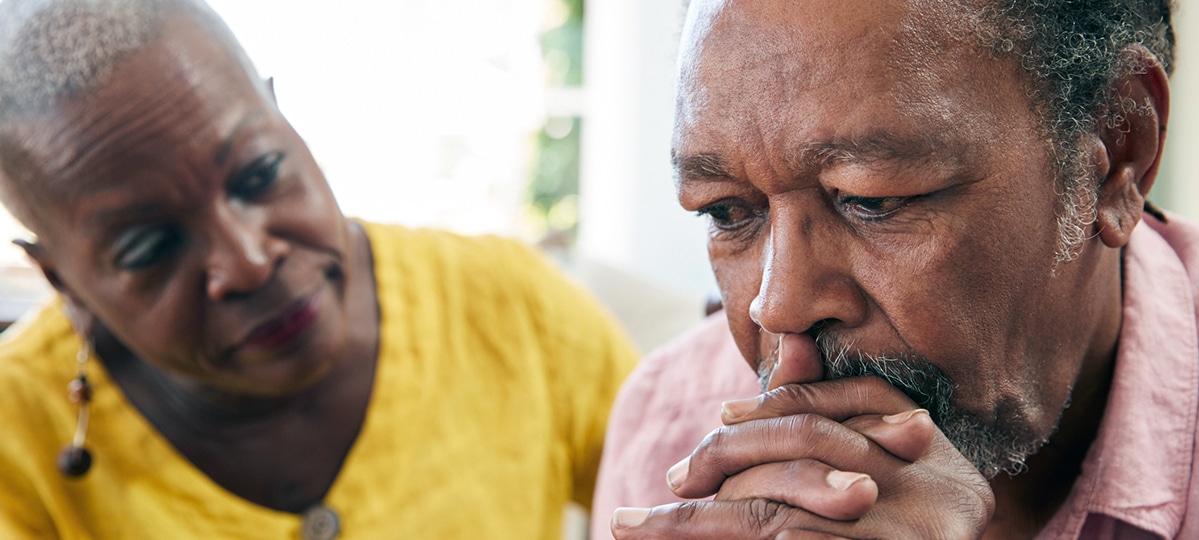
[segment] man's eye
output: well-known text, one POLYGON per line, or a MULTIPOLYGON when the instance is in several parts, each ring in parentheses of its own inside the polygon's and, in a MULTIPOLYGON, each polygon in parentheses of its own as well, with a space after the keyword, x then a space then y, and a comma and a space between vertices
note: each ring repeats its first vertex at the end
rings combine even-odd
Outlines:
POLYGON ((251 199, 263 193, 272 186, 278 176, 280 165, 286 155, 281 152, 274 152, 262 156, 245 168, 237 172, 229 184, 229 192, 234 196, 241 199, 251 199))
POLYGON ((911 201, 912 197, 872 197, 842 196, 839 201, 839 205, 843 210, 860 219, 869 220, 879 220, 887 218, 899 211, 911 201))
POLYGON ((704 207, 697 211, 697 215, 705 215, 709 217, 713 225, 718 229, 726 231, 736 230, 748 224, 753 220, 761 216, 762 212, 758 210, 752 209, 743 204, 728 202, 720 202, 704 207))
POLYGON ((123 270, 136 270, 149 267, 161 261, 171 254, 180 244, 180 235, 172 227, 155 227, 135 230, 128 232, 119 239, 115 263, 117 267, 123 270))

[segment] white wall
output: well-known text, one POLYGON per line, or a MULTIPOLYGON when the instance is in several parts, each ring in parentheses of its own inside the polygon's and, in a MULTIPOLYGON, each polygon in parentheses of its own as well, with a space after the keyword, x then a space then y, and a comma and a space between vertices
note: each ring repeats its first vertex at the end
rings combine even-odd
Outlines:
POLYGON ((582 144, 579 251, 583 254, 700 301, 715 290, 706 255, 706 224, 702 219, 681 209, 676 202, 669 156, 673 111, 673 85, 678 37, 682 18, 682 0, 596 0, 586 3, 585 61, 586 113, 582 144))
POLYGON ((1153 199, 1166 208, 1183 214, 1199 222, 1199 3, 1194 0, 1179 0, 1175 21, 1178 43, 1176 69, 1171 81, 1172 99, 1171 115, 1163 167, 1158 186, 1154 188, 1153 199))
MULTIPOLYGON (((705 253, 705 226, 702 220, 681 210, 675 200, 669 161, 674 66, 683 0, 595 0, 587 3, 585 79, 587 90, 581 181, 581 226, 579 247, 583 254, 686 295, 705 295, 715 290, 705 253)), ((1165 161, 1153 197, 1160 205, 1199 221, 1199 0, 1182 0, 1175 20, 1179 42, 1176 71, 1172 83, 1172 112, 1165 161)))

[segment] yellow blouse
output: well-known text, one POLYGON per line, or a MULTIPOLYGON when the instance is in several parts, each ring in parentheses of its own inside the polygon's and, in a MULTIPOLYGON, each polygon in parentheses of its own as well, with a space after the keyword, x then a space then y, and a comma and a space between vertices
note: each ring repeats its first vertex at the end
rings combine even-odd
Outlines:
MULTIPOLYGON (((460 538, 559 539, 562 508, 569 499, 589 506, 610 403, 635 358, 629 343, 594 301, 567 281, 540 256, 515 243, 493 237, 466 238, 447 233, 364 223, 372 246, 381 316, 380 348, 375 383, 365 423, 324 503, 341 515, 341 539, 460 538)), ((83 479, 67 480, 56 470, 55 457, 72 436, 77 409, 65 397, 79 343, 57 301, 15 326, 0 337, 0 538, 133 539, 299 538, 300 516, 265 508, 226 492, 179 454, 126 399, 94 358, 87 369, 95 388, 88 439, 96 463, 83 479)))

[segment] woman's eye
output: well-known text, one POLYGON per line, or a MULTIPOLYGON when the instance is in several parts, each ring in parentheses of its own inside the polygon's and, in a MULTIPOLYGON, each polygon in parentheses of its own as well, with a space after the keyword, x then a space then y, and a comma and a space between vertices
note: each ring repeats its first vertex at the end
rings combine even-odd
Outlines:
POLYGON ((728 202, 719 202, 700 209, 696 214, 708 216, 714 226, 718 229, 728 231, 739 229, 762 215, 760 210, 753 209, 742 203, 728 202))
POLYGON ((278 176, 280 166, 285 156, 282 152, 273 152, 260 157, 248 166, 237 173, 231 181, 229 190, 232 195, 242 199, 251 199, 263 193, 272 186, 278 176))
POLYGON ((163 260, 178 247, 180 237, 174 229, 169 227, 154 227, 156 228, 140 229, 128 232, 119 239, 117 246, 116 266, 124 270, 137 270, 151 266, 163 260))
POLYGON ((911 201, 912 197, 872 197, 844 196, 838 201, 843 210, 852 214, 856 217, 867 220, 878 220, 887 218, 899 211, 911 201))

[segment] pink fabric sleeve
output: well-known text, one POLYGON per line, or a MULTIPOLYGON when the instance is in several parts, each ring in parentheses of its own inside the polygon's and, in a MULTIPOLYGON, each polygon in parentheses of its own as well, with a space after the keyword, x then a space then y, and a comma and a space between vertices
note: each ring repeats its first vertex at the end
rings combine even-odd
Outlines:
POLYGON ((679 501, 668 488, 665 478, 668 468, 689 454, 709 432, 721 426, 720 409, 722 401, 754 396, 759 393, 756 377, 739 353, 731 337, 723 313, 716 313, 690 332, 650 354, 624 383, 612 410, 592 510, 591 539, 611 539, 610 524, 612 513, 618 506, 648 507, 679 501))

